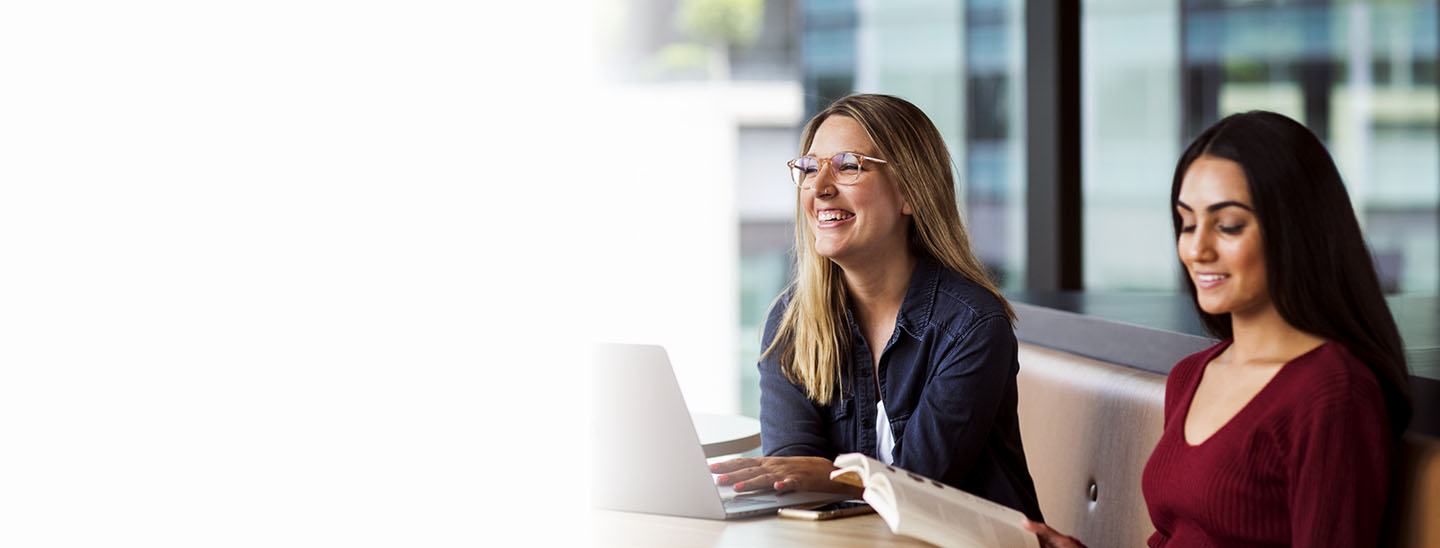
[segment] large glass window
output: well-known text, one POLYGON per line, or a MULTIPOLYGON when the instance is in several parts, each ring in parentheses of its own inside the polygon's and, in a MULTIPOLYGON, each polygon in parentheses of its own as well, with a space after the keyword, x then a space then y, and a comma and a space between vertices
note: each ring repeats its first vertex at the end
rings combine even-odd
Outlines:
POLYGON ((965 3, 965 105, 963 151, 957 157, 962 159, 961 184, 968 225, 976 252, 1003 289, 1019 289, 1024 282, 1025 252, 1024 214, 1026 173, 1025 150, 1026 135, 1023 31, 1024 5, 1021 0, 984 0, 965 3))
POLYGON ((1168 202, 1170 178, 1180 151, 1179 2, 1147 0, 1089 0, 1082 6, 1081 63, 1083 278, 1088 288, 1111 290, 1157 290, 1178 288, 1178 263, 1174 256, 1168 202))
POLYGON ((1204 0, 1153 2, 1138 0, 1088 0, 1083 7, 1083 114, 1085 274, 1087 289, 1177 289, 1179 280, 1168 229, 1168 190, 1174 162, 1183 146, 1208 125, 1228 114, 1255 109, 1275 110, 1303 122, 1327 144, 1345 179, 1387 292, 1434 293, 1440 285, 1440 227, 1436 224, 1440 199, 1440 143, 1437 139, 1440 103, 1437 85, 1437 19, 1435 1, 1279 2, 1204 0))

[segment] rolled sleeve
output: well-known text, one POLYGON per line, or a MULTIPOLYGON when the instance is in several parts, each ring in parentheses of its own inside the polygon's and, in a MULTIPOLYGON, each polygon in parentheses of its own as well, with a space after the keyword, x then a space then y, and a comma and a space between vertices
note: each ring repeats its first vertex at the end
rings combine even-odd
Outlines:
MULTIPOLYGON (((783 373, 780 356, 778 351, 762 357, 758 364, 761 393, 760 417, 763 454, 767 456, 818 456, 834 458, 834 450, 824 431, 824 425, 819 409, 807 398, 802 389, 789 381, 783 373)), ((762 352, 769 348, 778 330, 787 302, 783 301, 772 308, 766 323, 762 340, 762 352)))

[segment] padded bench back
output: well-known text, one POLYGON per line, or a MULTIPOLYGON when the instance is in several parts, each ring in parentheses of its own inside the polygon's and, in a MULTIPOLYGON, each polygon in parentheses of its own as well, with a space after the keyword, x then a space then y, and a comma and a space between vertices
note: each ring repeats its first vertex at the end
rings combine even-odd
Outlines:
POLYGON ((1406 434, 1402 469, 1404 474, 1397 493, 1392 493, 1389 504, 1396 505, 1397 510, 1389 518, 1397 520, 1398 524, 1387 524, 1387 529, 1396 530, 1397 534, 1391 540, 1395 546, 1435 548, 1440 545, 1440 441, 1433 437, 1420 435, 1411 432, 1406 434))
POLYGON ((1041 509, 1049 525, 1092 546, 1142 546, 1154 530, 1140 489, 1141 472, 1163 429, 1164 376, 1028 344, 1019 345, 1018 411, 1027 463, 1035 482, 1041 509))
MULTIPOLYGON (((1085 358, 1069 353, 1021 343, 1019 350, 1019 417, 1027 463, 1035 481, 1039 502, 1048 524, 1093 546, 1142 546, 1153 531, 1140 486, 1142 470, 1163 429, 1164 376, 1085 358)), ((1405 435, 1398 489, 1391 493, 1390 504, 1396 505, 1384 529, 1395 534, 1387 539, 1395 546, 1440 548, 1440 440, 1411 432, 1405 435)))

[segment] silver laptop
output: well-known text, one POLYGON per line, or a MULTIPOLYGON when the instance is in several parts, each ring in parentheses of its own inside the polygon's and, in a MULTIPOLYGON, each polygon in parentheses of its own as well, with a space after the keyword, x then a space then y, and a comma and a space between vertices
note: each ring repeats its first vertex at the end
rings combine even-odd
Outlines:
POLYGON ((729 487, 716 487, 690 415, 663 347, 650 345, 601 344, 595 347, 593 428, 595 455, 591 480, 593 505, 597 508, 713 519, 734 519, 772 514, 784 507, 812 507, 851 498, 842 494, 807 492, 764 492, 737 494, 729 487))

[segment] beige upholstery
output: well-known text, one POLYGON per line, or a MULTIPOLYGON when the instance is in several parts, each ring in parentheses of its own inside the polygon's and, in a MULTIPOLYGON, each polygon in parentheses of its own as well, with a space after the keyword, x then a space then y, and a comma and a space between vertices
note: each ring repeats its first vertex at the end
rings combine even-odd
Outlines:
POLYGON ((1396 545, 1415 548, 1440 546, 1440 441, 1433 437, 1422 436, 1410 433, 1405 438, 1404 473, 1399 493, 1391 497, 1391 504, 1398 504, 1396 515, 1400 522, 1396 545))
MULTIPOLYGON (((1142 546, 1153 530, 1140 488, 1142 470, 1163 429, 1164 376, 1028 344, 1019 345, 1019 418, 1028 466, 1035 481, 1041 509, 1050 525, 1095 547, 1142 546), (1091 501, 1091 485, 1095 485, 1095 500, 1091 501)), ((1403 474, 1398 492, 1392 493, 1391 502, 1397 510, 1386 527, 1399 547, 1440 547, 1440 439, 1410 433, 1405 438, 1403 474)))
POLYGON ((1164 376, 1023 343, 1019 350, 1019 418, 1028 466, 1035 481, 1040 505, 1047 522, 1058 530, 1074 536, 1093 547, 1142 546, 1153 531, 1140 486, 1141 472, 1163 428, 1164 376), (1091 500, 1091 484, 1096 498, 1091 500))

